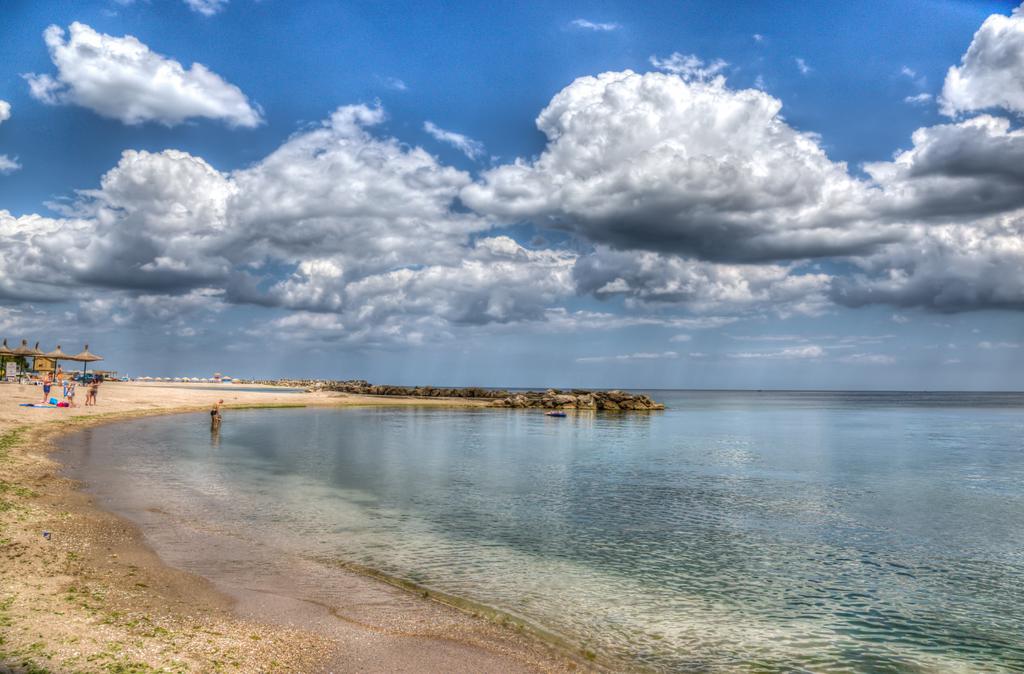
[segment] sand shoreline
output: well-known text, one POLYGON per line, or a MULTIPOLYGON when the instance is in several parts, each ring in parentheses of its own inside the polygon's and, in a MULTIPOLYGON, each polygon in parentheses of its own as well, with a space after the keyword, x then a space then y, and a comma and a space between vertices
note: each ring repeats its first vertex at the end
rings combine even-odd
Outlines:
MULTIPOLYGON (((318 604, 310 598, 297 598, 275 587, 237 587, 177 570, 154 552, 141 527, 101 508, 72 480, 59 474, 62 469, 50 456, 58 436, 91 426, 144 416, 203 411, 217 397, 223 397, 229 410, 250 407, 384 405, 476 406, 475 401, 378 398, 313 393, 237 391, 226 385, 199 388, 111 383, 103 386, 99 407, 55 410, 17 407, 42 395, 37 387, 0 385, 0 560, 0 671, 51 671, 227 671, 566 671, 591 668, 593 664, 551 645, 439 601, 428 600, 352 569, 334 569, 328 581, 344 589, 345 605, 318 604)), ((184 555, 204 549, 203 532, 178 530, 176 535, 196 537, 184 555)))

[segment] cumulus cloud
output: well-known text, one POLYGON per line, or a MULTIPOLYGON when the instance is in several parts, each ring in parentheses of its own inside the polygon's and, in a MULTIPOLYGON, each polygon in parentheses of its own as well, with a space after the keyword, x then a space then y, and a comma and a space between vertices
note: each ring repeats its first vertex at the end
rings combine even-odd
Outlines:
POLYGON ((575 293, 572 271, 577 255, 569 251, 528 249, 506 236, 478 236, 489 227, 485 220, 456 206, 457 194, 470 181, 468 174, 443 165, 425 151, 369 132, 385 118, 380 108, 353 106, 338 109, 327 121, 294 136, 259 163, 230 174, 219 171, 200 158, 173 149, 162 152, 126 151, 117 166, 104 175, 97 189, 79 191, 77 200, 61 206, 66 217, 16 216, 0 210, 0 296, 22 301, 83 301, 83 316, 105 316, 108 325, 157 316, 161 306, 179 316, 194 304, 207 304, 207 312, 228 303, 252 303, 310 314, 333 314, 336 321, 305 321, 311 335, 318 326, 347 326, 344 341, 403 342, 441 337, 458 327, 546 321, 550 307, 575 293), (89 299, 87 288, 104 289, 108 294, 89 299))
POLYGON ((133 36, 116 37, 99 33, 86 24, 73 22, 67 36, 62 28, 52 24, 43 33, 57 74, 25 74, 33 97, 47 104, 74 104, 90 109, 102 116, 133 124, 154 121, 171 127, 193 118, 221 119, 230 126, 252 128, 262 123, 261 114, 238 87, 226 81, 202 64, 194 63, 187 69, 177 61, 154 52, 133 36))
POLYGON ((202 322, 207 321, 227 308, 223 290, 212 288, 196 288, 180 295, 143 293, 139 294, 118 293, 109 296, 83 299, 78 302, 75 317, 77 323, 89 326, 93 329, 108 327, 119 328, 152 324, 179 335, 186 334, 193 336, 198 333, 202 322))
POLYGON ((570 26, 577 28, 599 32, 608 32, 617 30, 621 27, 620 24, 609 22, 594 22, 583 18, 579 18, 570 22, 570 26))
POLYGON ((11 107, 8 101, 0 100, 0 123, 2 123, 10 118, 11 114, 11 107))
POLYGON ((464 154, 471 159, 477 159, 483 155, 485 150, 482 143, 465 135, 443 129, 439 127, 431 121, 424 122, 424 130, 436 140, 443 143, 450 145, 464 154))
POLYGON ((900 307, 922 307, 943 312, 956 312, 983 309, 1024 309, 1024 277, 1019 273, 1024 266, 1024 218, 1016 217, 998 217, 973 225, 915 226, 912 244, 890 246, 874 255, 855 260, 861 271, 835 278, 831 294, 838 303, 853 307, 882 303, 900 307))
POLYGON ((803 58, 798 57, 794 59, 800 73, 805 76, 809 74, 812 70, 812 69, 803 58))
POLYGON ((959 66, 953 66, 948 70, 939 102, 943 113, 952 116, 960 113, 1000 107, 1018 114, 1024 114, 1024 4, 1013 11, 1010 16, 996 14, 989 16, 975 34, 959 66))
POLYGON ((917 94, 907 96, 903 99, 905 103, 913 105, 924 105, 932 100, 932 95, 926 92, 922 92, 917 94))
POLYGON ((535 161, 521 160, 483 172, 482 179, 462 190, 462 200, 473 209, 510 221, 526 219, 579 233, 593 242, 617 248, 688 254, 710 260, 755 261, 863 253, 902 234, 895 228, 864 222, 867 186, 851 177, 843 164, 830 161, 812 134, 798 132, 782 121, 780 101, 758 90, 731 91, 719 77, 711 81, 688 81, 675 74, 624 71, 580 78, 558 93, 537 119, 537 127, 549 138, 546 149, 535 161))
POLYGON ((943 124, 917 129, 912 136, 913 147, 896 155, 893 161, 867 163, 864 169, 884 191, 884 198, 874 201, 880 215, 910 219, 945 219, 960 223, 977 217, 1024 207, 1024 131, 1012 129, 1009 119, 981 115, 958 123, 943 124))
POLYGON ((324 123, 292 138, 260 162, 231 176, 239 192, 231 203, 231 221, 254 256, 270 256, 296 265, 303 261, 328 259, 343 271, 345 281, 404 266, 459 263, 468 235, 488 229, 485 219, 456 207, 457 194, 472 180, 467 173, 442 164, 422 148, 409 147, 392 138, 379 138, 370 132, 386 118, 382 108, 358 105, 339 108, 324 123))
POLYGON ((574 275, 580 292, 606 298, 618 295, 639 304, 684 306, 696 312, 740 312, 760 308, 768 308, 782 315, 800 314, 813 315, 821 312, 829 303, 827 295, 831 278, 827 275, 818 273, 800 273, 791 265, 735 265, 706 262, 677 256, 646 252, 618 251, 599 246, 593 253, 579 258, 574 267, 574 275))

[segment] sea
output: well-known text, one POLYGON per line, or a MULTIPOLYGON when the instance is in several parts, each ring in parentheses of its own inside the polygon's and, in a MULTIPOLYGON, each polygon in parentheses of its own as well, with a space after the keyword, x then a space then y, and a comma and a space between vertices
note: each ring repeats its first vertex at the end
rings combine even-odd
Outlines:
POLYGON ((80 431, 62 441, 75 460, 75 473, 105 506, 128 516, 154 510, 183 521, 204 522, 281 554, 363 567, 503 613, 618 670, 669 672, 1024 672, 1024 393, 713 391, 646 391, 669 409, 647 413, 570 412, 566 418, 550 418, 535 410, 358 407, 226 411, 220 432, 212 435, 206 414, 142 418, 80 431))

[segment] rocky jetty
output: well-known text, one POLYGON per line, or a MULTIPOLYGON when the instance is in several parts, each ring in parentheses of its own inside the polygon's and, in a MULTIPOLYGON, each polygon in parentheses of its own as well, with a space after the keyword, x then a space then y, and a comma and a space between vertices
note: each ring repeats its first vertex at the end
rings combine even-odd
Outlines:
POLYGON ((664 405, 656 402, 646 395, 629 393, 617 390, 603 391, 574 390, 565 392, 549 388, 546 392, 534 392, 516 393, 507 397, 494 400, 491 404, 496 407, 562 409, 607 410, 630 410, 635 411, 664 410, 664 405))
POLYGON ((364 380, 327 381, 319 380, 255 380, 246 383, 252 383, 305 388, 310 391, 328 391, 362 395, 443 398, 460 398, 490 400, 493 407, 516 408, 647 411, 664 409, 664 405, 656 402, 646 395, 618 391, 593 391, 580 389, 513 392, 503 390, 474 387, 457 388, 422 386, 412 387, 372 384, 364 380))

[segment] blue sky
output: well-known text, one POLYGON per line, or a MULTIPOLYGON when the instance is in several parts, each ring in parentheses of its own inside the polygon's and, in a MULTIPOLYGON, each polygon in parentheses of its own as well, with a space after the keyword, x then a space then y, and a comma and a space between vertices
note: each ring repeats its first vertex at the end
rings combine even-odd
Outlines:
POLYGON ((0 336, 74 345, 86 341, 129 374, 358 377, 378 381, 461 385, 788 388, 1019 389, 1024 349, 1023 194, 1020 123, 1024 108, 1024 16, 1015 2, 722 3, 718 2, 622 3, 340 3, 231 0, 5 2, 0 53, 0 98, 2 102, 0 196, 0 336))

